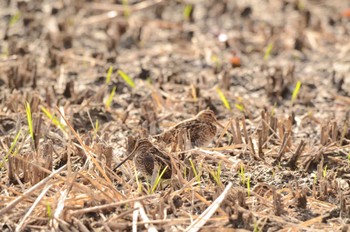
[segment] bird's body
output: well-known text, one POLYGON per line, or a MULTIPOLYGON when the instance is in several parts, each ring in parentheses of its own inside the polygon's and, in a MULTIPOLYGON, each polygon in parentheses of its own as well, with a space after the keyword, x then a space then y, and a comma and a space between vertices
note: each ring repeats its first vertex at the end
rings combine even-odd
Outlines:
POLYGON ((125 161, 129 159, 133 159, 133 163, 138 171, 147 176, 152 176, 154 173, 154 171, 159 171, 161 174, 166 167, 166 169, 162 177, 163 179, 167 179, 171 178, 172 171, 171 170, 171 164, 169 156, 165 152, 161 151, 157 148, 147 139, 139 139, 136 143, 134 148, 127 158, 118 165, 116 169, 122 165, 125 161))
POLYGON ((190 139, 192 147, 202 147, 208 145, 212 141, 216 134, 217 130, 215 123, 218 123, 216 119, 215 114, 210 110, 204 110, 200 112, 193 118, 185 120, 179 123, 168 130, 158 135, 154 136, 155 139, 160 140, 166 143, 176 142, 178 136, 181 131, 185 131, 190 139))

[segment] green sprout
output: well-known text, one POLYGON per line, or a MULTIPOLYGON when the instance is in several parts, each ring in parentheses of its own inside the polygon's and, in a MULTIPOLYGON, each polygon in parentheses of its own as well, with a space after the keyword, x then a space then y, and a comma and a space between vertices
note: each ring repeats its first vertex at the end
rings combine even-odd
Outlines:
POLYGON ((43 107, 41 107, 41 109, 45 115, 49 118, 54 125, 58 127, 64 132, 65 132, 65 126, 55 117, 45 108, 43 107))
POLYGON ((19 20, 21 16, 20 12, 18 11, 17 13, 13 15, 10 19, 9 24, 10 27, 17 23, 19 20))
POLYGON ((325 178, 327 174, 327 165, 326 165, 323 170, 323 177, 325 178))
POLYGON ((19 137, 21 133, 21 130, 19 130, 14 139, 14 140, 11 145, 10 148, 6 154, 3 158, 0 164, 0 168, 2 168, 4 164, 8 159, 9 155, 10 156, 16 145, 19 137))
POLYGON ((135 86, 135 84, 131 78, 125 73, 121 70, 118 70, 118 73, 122 78, 130 87, 134 88, 135 86))
POLYGON ((254 223, 254 227, 253 232, 259 232, 260 230, 258 226, 258 224, 256 220, 254 223))
POLYGON ((107 73, 106 80, 106 84, 109 84, 111 79, 111 77, 113 70, 113 66, 110 66, 107 73))
POLYGON ((304 1, 298 1, 297 4, 298 2, 297 7, 299 11, 303 11, 305 9, 305 5, 304 1))
POLYGON ((265 50, 264 58, 263 58, 265 61, 268 60, 269 56, 270 57, 273 47, 273 43, 269 43, 265 50))
POLYGON ((193 11, 193 5, 191 4, 187 4, 185 7, 183 12, 184 20, 188 21, 189 20, 191 15, 193 11))
POLYGON ((199 185, 200 182, 200 178, 199 174, 198 174, 194 164, 192 160, 193 159, 189 159, 192 169, 195 175, 195 179, 196 178, 199 185))
POLYGON ((242 184, 246 183, 245 182, 245 172, 243 164, 242 166, 241 164, 239 173, 241 180, 242 184))
POLYGON ((217 185, 221 186, 222 184, 220 176, 221 178, 221 162, 219 162, 216 172, 215 170, 211 172, 210 173, 214 179, 217 184, 217 185))
POLYGON ((244 106, 241 104, 236 103, 235 106, 239 111, 244 112, 244 106))
POLYGON ((224 94, 218 86, 216 89, 221 101, 222 101, 225 107, 230 110, 231 108, 229 103, 227 99, 224 94))
POLYGON ((217 70, 221 69, 221 65, 222 65, 220 60, 218 56, 213 54, 211 57, 211 61, 215 64, 215 69, 217 70))
POLYGON ((30 106, 31 105, 27 102, 26 101, 25 107, 26 111, 27 119, 29 130, 30 135, 33 140, 34 140, 34 132, 33 127, 32 114, 30 106))
POLYGON ((292 104, 296 99, 297 97, 301 87, 301 81, 299 81, 297 82, 292 94, 292 104))
POLYGON ((131 12, 130 11, 129 4, 128 0, 122 0, 122 5, 124 9, 124 15, 127 19, 129 17, 131 12))
POLYGON ((95 139, 97 135, 99 127, 99 123, 98 119, 96 119, 94 129, 93 127, 94 131, 93 139, 95 139))
POLYGON ((277 105, 277 102, 274 102, 274 104, 270 113, 271 116, 274 116, 275 114, 276 109, 277 105))
POLYGON ((106 102, 105 106, 106 108, 110 108, 110 106, 113 100, 114 94, 115 96, 116 86, 114 86, 106 102))
POLYGON ((168 167, 167 165, 162 171, 160 174, 158 169, 158 171, 157 176, 153 185, 151 189, 151 194, 153 194, 157 188, 161 180, 161 179, 168 167))
POLYGON ((52 218, 52 214, 51 205, 50 206, 49 202, 46 201, 46 208, 47 214, 50 219, 52 218))

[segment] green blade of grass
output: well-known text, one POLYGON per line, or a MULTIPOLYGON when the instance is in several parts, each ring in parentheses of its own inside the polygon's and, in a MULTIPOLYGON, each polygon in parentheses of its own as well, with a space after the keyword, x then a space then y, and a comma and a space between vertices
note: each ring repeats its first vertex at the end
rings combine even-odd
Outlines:
POLYGON ((235 104, 235 106, 239 111, 244 112, 244 106, 241 104, 237 104, 239 103, 235 104))
POLYGON ((225 107, 230 110, 231 108, 231 107, 227 99, 224 94, 218 86, 216 89, 221 101, 222 101, 225 107))
POLYGON ((27 119, 29 130, 30 135, 33 140, 34 140, 34 133, 33 126, 32 115, 30 105, 28 102, 26 102, 25 107, 26 111, 27 119))
POLYGON ((48 218, 52 219, 50 218, 52 218, 52 214, 51 205, 50 206, 49 202, 46 201, 45 204, 46 202, 46 209, 48 218))
POLYGON ((11 17, 9 21, 9 25, 10 27, 17 23, 19 20, 21 16, 21 14, 19 11, 11 17))
POLYGON ((198 185, 200 182, 200 176, 198 174, 193 162, 192 159, 189 159, 192 169, 195 175, 195 178, 197 179, 198 185))
POLYGON ((124 9, 124 15, 127 19, 130 15, 130 11, 129 4, 128 0, 122 0, 122 5, 124 9))
POLYGON ((244 167, 245 166, 241 165, 239 173, 241 180, 242 184, 246 183, 245 182, 245 174, 244 167))
POLYGON ((327 166, 326 164, 323 170, 323 177, 325 178, 327 175, 327 166))
POLYGON ((189 20, 193 10, 193 5, 191 4, 187 4, 184 9, 183 16, 184 16, 184 20, 188 21, 189 20))
POLYGON ((111 66, 110 66, 107 73, 106 80, 106 84, 109 84, 111 79, 111 76, 113 71, 113 67, 111 66))
POLYGON ((219 184, 219 187, 222 183, 220 178, 221 176, 221 162, 219 162, 218 167, 216 171, 215 170, 211 172, 210 173, 214 179, 218 186, 219 184))
POLYGON ((270 57, 273 47, 273 43, 269 43, 265 50, 264 58, 263 58, 265 61, 268 60, 269 56, 270 57))
POLYGON ((135 84, 131 78, 125 73, 121 70, 118 70, 118 73, 122 78, 130 87, 134 88, 135 86, 135 84))
POLYGON ((297 97, 301 87, 301 81, 299 81, 297 82, 292 94, 292 100, 291 98, 292 104, 296 99, 297 97))
POLYGON ((4 163, 6 162, 6 159, 7 161, 10 154, 11 154, 17 143, 19 137, 21 133, 21 130, 19 130, 14 139, 14 140, 11 145, 10 148, 6 154, 3 158, 0 164, 0 168, 2 168, 4 163))
POLYGON ((159 171, 158 170, 158 174, 156 178, 155 182, 152 187, 151 192, 153 194, 158 186, 162 177, 167 169, 168 167, 167 165, 162 171, 159 175, 159 171))
POLYGON ((114 86, 106 102, 105 106, 106 108, 110 108, 110 106, 113 100, 114 94, 115 96, 116 86, 114 86))
POLYGON ((99 123, 98 119, 96 119, 95 126, 95 133, 97 134, 99 127, 99 123))
POLYGON ((45 115, 49 118, 54 125, 58 127, 64 132, 65 132, 65 126, 55 117, 44 107, 41 107, 41 109, 45 115))

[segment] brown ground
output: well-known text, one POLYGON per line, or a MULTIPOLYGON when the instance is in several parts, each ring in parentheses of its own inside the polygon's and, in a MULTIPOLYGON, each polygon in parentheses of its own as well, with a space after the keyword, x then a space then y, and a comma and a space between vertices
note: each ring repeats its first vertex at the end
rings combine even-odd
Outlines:
POLYGON ((187 1, 154 0, 118 2, 66 1, 27 1, 5 0, 0 2, 0 178, 0 231, 24 230, 103 231, 129 230, 133 228, 164 231, 194 230, 228 230, 238 229, 252 231, 349 231, 350 214, 350 3, 344 0, 322 1, 307 0, 187 1), (172 179, 162 181, 152 194, 151 180, 135 172, 133 163, 129 161, 113 173, 114 167, 126 157, 128 136, 147 137, 158 133, 206 108, 212 109, 226 129, 222 129, 209 147, 180 152, 180 146, 162 146, 172 157, 174 168, 172 179), (30 103, 34 127, 34 140, 30 135, 25 107, 26 102, 30 103), (130 87, 118 73, 120 69, 132 78, 136 87, 130 87), (226 109, 217 91, 222 91, 232 108, 226 109), (292 95, 298 80, 302 87, 292 102, 292 95), (116 90, 110 106, 105 105, 114 86, 116 90), (113 70, 110 83, 106 83, 107 72, 111 66, 113 70), (44 110, 50 111, 54 120, 43 114, 44 110), (208 207, 214 211, 205 217, 208 207))

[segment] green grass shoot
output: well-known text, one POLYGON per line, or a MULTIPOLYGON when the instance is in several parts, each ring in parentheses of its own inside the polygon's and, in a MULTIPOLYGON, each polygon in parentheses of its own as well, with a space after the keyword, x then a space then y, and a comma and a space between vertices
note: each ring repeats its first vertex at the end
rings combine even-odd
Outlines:
POLYGON ((254 222, 254 227, 253 232, 259 232, 260 231, 257 221, 254 222))
POLYGON ((245 172, 244 167, 242 164, 240 167, 239 174, 242 184, 245 184, 245 172))
POLYGON ((215 65, 215 69, 221 69, 221 65, 222 65, 220 60, 218 56, 214 54, 211 56, 211 60, 215 65))
POLYGON ((191 4, 187 4, 185 7, 183 12, 184 20, 188 21, 189 20, 193 10, 193 5, 191 4))
POLYGON ((31 110, 30 105, 27 101, 25 105, 27 119, 29 130, 30 135, 33 140, 34 140, 34 132, 33 127, 32 114, 31 110))
POLYGON ((297 97, 301 87, 301 81, 299 81, 297 82, 292 94, 292 100, 291 98, 292 104, 296 99, 297 97))
POLYGON ((231 108, 231 107, 227 99, 224 94, 218 86, 216 89, 221 101, 222 101, 225 107, 230 110, 231 108))
POLYGON ((135 84, 131 78, 125 73, 121 70, 118 70, 118 73, 122 78, 130 87, 134 88, 135 86, 135 84))
POLYGON ((210 173, 219 187, 220 186, 222 185, 221 178, 221 162, 219 162, 218 167, 216 171, 215 170, 211 172, 210 173))
POLYGON ((49 202, 46 201, 45 203, 46 205, 46 209, 48 218, 51 219, 52 218, 52 214, 51 205, 50 206, 49 202))
POLYGON ((276 106, 277 108, 277 102, 274 102, 274 104, 270 113, 271 116, 275 116, 276 106))
POLYGON ((44 107, 41 107, 41 109, 45 115, 49 118, 54 125, 58 127, 64 132, 65 132, 65 126, 55 117, 44 107))
POLYGON ((347 156, 348 160, 348 164, 350 165, 350 151, 347 156))
POLYGON ((269 43, 265 50, 264 56, 263 60, 264 59, 265 61, 268 60, 271 54, 273 47, 273 43, 269 43))
POLYGON ((99 127, 99 123, 98 119, 96 119, 95 124, 93 129, 94 131, 93 139, 95 139, 97 135, 99 127))
POLYGON ((299 11, 303 11, 305 8, 305 2, 303 1, 298 1, 297 4, 298 2, 297 7, 299 11))
POLYGON ((248 177, 246 182, 247 188, 248 198, 250 195, 250 177, 248 177))
POLYGON ((21 16, 21 14, 19 11, 11 17, 9 21, 9 25, 10 27, 17 23, 19 20, 21 16))
POLYGON ((192 160, 193 159, 189 159, 191 166, 192 169, 194 173, 195 177, 197 179, 198 185, 200 182, 200 177, 198 173, 192 160))
POLYGON ((110 108, 110 106, 113 100, 114 94, 115 96, 116 86, 114 86, 106 102, 105 106, 106 108, 110 108))
POLYGON ((153 194, 157 188, 161 180, 161 179, 168 167, 167 165, 162 171, 159 175, 159 171, 158 171, 156 179, 151 189, 151 194, 153 194))
POLYGON ((127 19, 129 17, 131 13, 130 11, 129 4, 128 0, 122 0, 122 5, 124 9, 124 15, 127 19))
POLYGON ((2 168, 4 164, 8 159, 8 158, 12 153, 12 152, 14 149, 17 143, 19 137, 21 133, 21 130, 19 130, 14 139, 14 140, 11 145, 8 151, 1 161, 0 166, 0 168, 2 168))
POLYGON ((149 77, 146 79, 146 83, 150 86, 152 86, 152 81, 151 77, 149 77))
POLYGON ((106 84, 109 84, 111 79, 111 76, 113 72, 113 68, 114 67, 110 66, 107 73, 106 80, 106 84))
POLYGON ((325 178, 327 175, 327 165, 326 165, 323 170, 323 177, 325 178))
POLYGON ((235 106, 239 111, 244 112, 244 106, 242 104, 236 103, 235 106))

